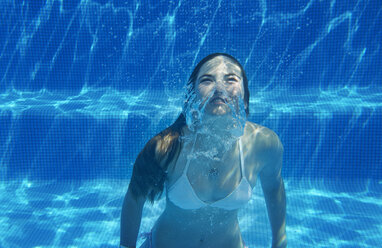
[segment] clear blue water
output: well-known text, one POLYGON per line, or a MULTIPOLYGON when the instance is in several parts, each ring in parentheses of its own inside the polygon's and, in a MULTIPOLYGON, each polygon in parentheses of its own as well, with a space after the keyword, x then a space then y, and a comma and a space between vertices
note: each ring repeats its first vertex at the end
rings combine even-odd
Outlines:
MULTIPOLYGON (((148 139, 173 122, 181 110, 185 83, 197 62, 209 53, 218 52, 230 53, 241 61, 247 73, 251 95, 249 120, 269 127, 279 135, 285 149, 283 173, 287 197, 287 231, 289 247, 379 247, 382 234, 382 122, 382 50, 382 4, 381 0, 246 1, 58 1, 17 1, 5 0, 0 3, 0 209, 0 247, 116 247, 119 242, 119 219, 123 198, 128 186, 134 160, 148 139)), ((270 247, 271 235, 261 188, 256 186, 251 202, 240 213, 240 225, 245 242, 251 247, 270 247)), ((145 204, 141 232, 149 231, 164 206, 163 198, 153 206, 145 204)))

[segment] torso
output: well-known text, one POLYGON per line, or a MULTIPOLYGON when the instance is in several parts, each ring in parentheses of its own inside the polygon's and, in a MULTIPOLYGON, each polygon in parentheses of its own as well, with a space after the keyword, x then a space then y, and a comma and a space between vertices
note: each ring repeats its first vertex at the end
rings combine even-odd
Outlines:
MULTIPOLYGON (((237 210, 226 210, 212 207, 208 207, 192 210, 185 210, 175 206, 172 202, 167 199, 166 208, 156 223, 153 232, 154 247, 159 248, 164 247, 168 248, 185 247, 221 247, 242 248, 242 241, 237 218, 237 210)), ((240 170, 239 149, 237 143, 232 145, 228 151, 218 159, 213 159, 202 156, 192 160, 187 172, 187 176, 196 194, 202 201, 209 202, 214 202, 227 196, 237 187, 241 180, 242 176, 240 170), (211 167, 217 167, 219 172, 214 178, 208 177, 211 167)), ((261 131, 261 126, 247 121, 244 134, 242 137, 243 153, 245 167, 243 172, 252 188, 255 186, 258 172, 261 170, 262 165, 256 155, 256 133, 261 131)), ((178 159, 168 166, 168 175, 167 188, 174 184, 182 174, 186 164, 187 158, 191 151, 191 143, 182 146, 178 159)), ((194 151, 198 149, 197 146, 194 151)))

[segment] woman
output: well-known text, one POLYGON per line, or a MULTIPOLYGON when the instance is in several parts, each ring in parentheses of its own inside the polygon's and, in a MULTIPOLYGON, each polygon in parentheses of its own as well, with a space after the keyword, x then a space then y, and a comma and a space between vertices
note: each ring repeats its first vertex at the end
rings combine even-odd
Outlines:
POLYGON ((134 166, 131 182, 124 200, 121 218, 121 247, 136 247, 143 206, 147 198, 152 202, 166 189, 166 207, 141 247, 170 248, 197 248, 201 247, 238 248, 246 247, 241 236, 237 215, 238 209, 243 206, 250 200, 253 188, 259 175, 266 202, 272 233, 272 247, 286 247, 285 218, 286 209, 284 185, 281 175, 283 147, 277 135, 270 129, 245 120, 249 113, 249 97, 248 82, 243 68, 237 60, 228 54, 216 53, 205 57, 195 68, 188 81, 188 93, 182 113, 172 125, 151 139, 138 156, 134 166))

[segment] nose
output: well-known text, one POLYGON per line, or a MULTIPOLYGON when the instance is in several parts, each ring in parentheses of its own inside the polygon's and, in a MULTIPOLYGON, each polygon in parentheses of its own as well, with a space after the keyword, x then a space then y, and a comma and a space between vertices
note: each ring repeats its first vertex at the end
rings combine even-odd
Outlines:
POLYGON ((215 84, 215 91, 217 92, 221 92, 219 93, 226 91, 225 87, 225 83, 221 80, 217 80, 215 84))

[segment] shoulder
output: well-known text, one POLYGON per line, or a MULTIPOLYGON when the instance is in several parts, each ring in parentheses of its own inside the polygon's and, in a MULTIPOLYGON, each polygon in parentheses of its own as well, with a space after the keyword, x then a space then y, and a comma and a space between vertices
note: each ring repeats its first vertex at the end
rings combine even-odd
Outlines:
POLYGON ((264 126, 248 121, 247 120, 245 131, 245 135, 246 143, 250 148, 252 153, 254 153, 256 157, 260 159, 263 163, 272 162, 272 160, 278 160, 282 155, 284 149, 279 137, 274 131, 264 126))
POLYGON ((268 149, 283 149, 283 147, 279 137, 278 136, 274 131, 264 126, 248 121, 247 121, 245 129, 245 135, 248 142, 249 143, 255 144, 257 148, 268 149))

